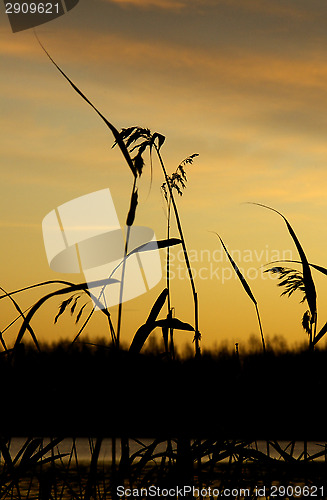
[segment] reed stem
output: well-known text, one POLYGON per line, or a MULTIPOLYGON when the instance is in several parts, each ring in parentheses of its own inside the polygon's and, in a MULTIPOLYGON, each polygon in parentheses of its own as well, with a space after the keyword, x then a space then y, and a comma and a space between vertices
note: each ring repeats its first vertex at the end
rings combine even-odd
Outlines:
POLYGON ((195 347, 195 353, 196 357, 201 354, 199 342, 200 340, 199 324, 198 317, 198 299, 193 276, 192 270, 191 268, 184 236, 180 219, 178 211, 172 190, 163 160, 160 153, 159 149, 155 144, 156 151, 162 168, 172 204, 175 216, 177 227, 180 235, 183 252, 186 265, 187 268, 192 291, 194 304, 194 323, 195 333, 194 337, 195 347))

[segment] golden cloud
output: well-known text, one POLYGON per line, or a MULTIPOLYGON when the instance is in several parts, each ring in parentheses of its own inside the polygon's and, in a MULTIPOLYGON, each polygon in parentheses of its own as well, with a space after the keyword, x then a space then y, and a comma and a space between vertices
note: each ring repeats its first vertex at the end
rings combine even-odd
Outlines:
POLYGON ((101 0, 104 1, 118 4, 121 6, 132 6, 144 9, 145 8, 153 7, 163 9, 173 10, 174 11, 179 10, 187 6, 187 2, 180 0, 101 0))

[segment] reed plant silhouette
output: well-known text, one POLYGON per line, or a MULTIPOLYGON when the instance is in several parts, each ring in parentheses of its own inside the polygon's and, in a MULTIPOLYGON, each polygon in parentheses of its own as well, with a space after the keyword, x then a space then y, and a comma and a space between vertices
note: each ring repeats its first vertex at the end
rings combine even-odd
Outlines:
POLYGON ((294 269, 277 266, 271 268, 265 271, 278 275, 280 281, 277 285, 285 288, 281 295, 290 297, 296 291, 300 291, 303 295, 301 303, 306 302, 309 308, 303 314, 301 323, 304 329, 308 334, 309 340, 309 350, 313 350, 315 346, 323 337, 327 332, 327 321, 317 334, 317 293, 311 271, 312 268, 327 276, 327 269, 321 266, 309 263, 303 248, 298 238, 291 225, 284 215, 275 209, 259 203, 252 204, 263 207, 276 213, 281 216, 286 224, 287 228, 299 254, 300 260, 278 260, 269 264, 274 264, 282 262, 289 262, 301 264, 303 271, 298 271, 294 269))
MULTIPOLYGON (((5 353, 13 352, 8 347, 3 335, 19 318, 22 322, 14 343, 13 351, 17 350, 27 331, 39 352, 40 346, 31 324, 36 313, 50 299, 65 296, 53 320, 56 324, 65 312, 70 312, 76 323, 84 321, 72 343, 76 343, 91 318, 95 309, 92 303, 98 304, 106 287, 116 282, 115 273, 121 267, 120 296, 116 329, 113 324, 109 309, 100 307, 108 322, 111 342, 117 356, 121 348, 121 334, 123 314, 123 297, 126 263, 132 254, 166 248, 166 287, 160 292, 144 322, 133 335, 128 354, 131 358, 138 357, 151 333, 158 327, 162 330, 165 351, 175 362, 174 330, 193 331, 196 363, 201 362, 198 298, 181 219, 174 194, 181 196, 186 186, 186 166, 192 164, 197 154, 192 154, 180 163, 175 172, 169 175, 161 153, 166 138, 158 132, 152 133, 149 129, 136 126, 124 128, 120 131, 101 113, 62 70, 40 44, 53 64, 74 90, 97 114, 108 127, 114 138, 113 147, 118 147, 132 174, 132 186, 126 218, 126 234, 123 258, 110 275, 100 282, 75 284, 65 280, 50 280, 9 292, 2 289, 0 300, 9 299, 18 315, 0 334, 0 341, 5 353), (151 173, 153 168, 153 155, 157 158, 165 180, 161 187, 167 206, 167 230, 166 239, 148 243, 133 249, 129 248, 131 228, 135 221, 138 204, 138 182, 144 171, 146 153, 150 157, 151 173), (194 307, 194 325, 174 317, 172 302, 169 261, 170 247, 181 244, 192 292, 194 307), (56 289, 45 294, 23 312, 16 299, 16 295, 32 289, 56 285, 56 289), (172 215, 175 220, 179 238, 171 238, 172 215), (100 296, 93 296, 92 288, 101 285, 102 289, 100 296), (167 302, 167 313, 161 318, 162 310, 167 302), (92 310, 87 312, 90 304, 92 310)), ((99 482, 99 459, 103 441, 102 434, 90 442, 91 459, 86 479, 79 479, 77 492, 64 478, 61 492, 54 494, 57 461, 61 463, 65 473, 69 474, 71 465, 75 458, 75 470, 80 471, 76 448, 76 442, 73 437, 71 451, 68 455, 56 450, 62 439, 52 439, 47 446, 39 439, 28 438, 16 456, 12 458, 8 441, 0 439, 0 450, 4 464, 0 473, 0 495, 4 498, 22 498, 19 488, 19 479, 31 470, 39 479, 39 498, 43 500, 53 498, 64 498, 64 488, 68 489, 71 497, 84 500, 114 498, 118 481, 124 481, 130 485, 147 486, 151 484, 174 485, 177 477, 184 473, 187 480, 194 481, 195 468, 202 484, 212 484, 217 466, 228 460, 226 471, 219 479, 219 486, 230 486, 235 479, 240 482, 245 463, 263 463, 268 467, 277 467, 276 462, 269 454, 273 448, 285 462, 294 465, 293 444, 283 448, 275 441, 269 441, 266 454, 262 453, 252 440, 222 439, 192 440, 181 433, 177 438, 157 439, 148 444, 139 441, 140 449, 131 454, 129 438, 125 436, 121 437, 121 455, 118 454, 115 430, 110 430, 112 437, 111 475, 108 484, 104 480, 103 488, 99 482), (40 474, 39 464, 50 465, 53 476, 40 474), (159 450, 159 445, 164 445, 164 450, 159 450), (68 456, 68 466, 63 459, 68 456), (45 456, 51 451, 51 458, 45 456)), ((290 223, 280 212, 264 205, 256 204, 272 211, 282 217, 299 254, 302 272, 287 268, 277 267, 266 270, 279 275, 279 286, 286 288, 281 295, 291 296, 296 290, 303 293, 302 302, 307 302, 308 308, 302 319, 302 324, 309 336, 310 349, 327 333, 327 324, 317 333, 317 295, 311 272, 312 267, 327 275, 327 269, 309 263, 302 247, 290 223)), ((220 236, 216 233, 236 274, 248 296, 255 306, 264 354, 266 347, 257 301, 245 279, 220 236)), ((252 497, 255 498, 254 488, 256 484, 251 476, 252 497)), ((326 455, 326 450, 322 450, 315 458, 326 455)), ((302 458, 307 461, 309 455, 305 452, 302 458)), ((168 387, 169 391, 173 394, 173 388, 168 387)), ((117 378, 124 374, 123 369, 117 378)), ((200 365, 191 365, 197 369, 200 365)))
MULTIPOLYGON (((171 225, 171 211, 172 201, 170 193, 174 190, 181 196, 183 195, 183 190, 186 188, 187 178, 185 167, 193 164, 194 158, 199 155, 195 153, 184 159, 178 166, 175 172, 174 172, 169 176, 167 176, 168 182, 172 190, 168 190, 166 181, 162 184, 161 188, 167 207, 167 230, 166 235, 168 240, 170 239, 171 225)), ((167 246, 166 265, 166 280, 168 293, 167 298, 167 319, 172 319, 173 315, 173 309, 171 305, 170 270, 170 248, 167 246)), ((170 352, 173 358, 175 354, 173 332, 173 328, 169 328, 170 343, 168 347, 168 332, 163 332, 166 352, 170 352)))
POLYGON ((290 235, 295 245, 300 257, 302 266, 302 275, 303 279, 302 281, 303 289, 305 293, 305 299, 308 304, 310 316, 309 335, 309 345, 312 349, 314 345, 314 339, 316 335, 317 323, 317 297, 316 290, 312 276, 309 264, 305 253, 292 227, 288 221, 285 216, 275 209, 259 203, 254 203, 254 205, 260 206, 276 213, 283 219, 286 225, 290 235))
MULTIPOLYGON (((86 101, 104 122, 114 136, 114 145, 119 147, 127 164, 133 175, 133 183, 129 209, 126 220, 127 230, 123 263, 122 264, 122 275, 120 291, 120 298, 122 299, 126 258, 127 258, 130 228, 134 222, 138 200, 137 180, 142 174, 144 163, 144 154, 148 149, 150 156, 152 169, 152 158, 153 150, 155 151, 161 167, 164 177, 171 204, 172 205, 178 230, 193 296, 194 308, 194 332, 195 354, 200 356, 200 338, 198 314, 198 297, 195 286, 193 274, 189 259, 181 221, 173 193, 173 187, 170 181, 161 153, 161 148, 165 141, 165 137, 157 132, 153 133, 147 128, 137 127, 138 126, 124 128, 119 132, 115 126, 108 120, 104 116, 71 80, 57 64, 43 46, 38 39, 40 45, 52 63, 82 99, 86 101)), ((116 343, 119 347, 122 313, 122 300, 119 304, 116 338, 116 343)), ((193 154, 187 161, 193 160, 193 154)), ((175 177, 175 186, 177 181, 175 177)))
MULTIPOLYGON (((69 294, 68 298, 63 300, 54 319, 55 324, 66 310, 70 310, 71 315, 76 315, 76 323, 80 321, 87 307, 87 302, 81 303, 81 299, 84 294, 98 306, 101 296, 95 297, 90 290, 94 286, 102 286, 102 292, 107 285, 117 282, 114 277, 114 271, 121 266, 120 296, 116 331, 114 328, 108 308, 99 307, 107 317, 112 342, 115 347, 120 348, 120 343, 123 305, 123 291, 127 258, 137 251, 148 251, 154 249, 153 243, 159 248, 165 248, 178 244, 182 245, 186 265, 192 290, 194 305, 194 327, 176 318, 170 313, 163 320, 157 319, 159 313, 167 297, 166 288, 162 291, 151 310, 147 322, 138 329, 131 343, 130 351, 135 353, 141 350, 148 336, 154 328, 158 327, 162 328, 164 339, 168 330, 178 329, 194 331, 195 352, 198 357, 200 353, 200 336, 198 324, 198 299, 188 255, 180 217, 178 211, 173 192, 174 184, 170 181, 161 153, 161 148, 166 138, 157 132, 153 133, 147 128, 135 127, 124 128, 119 132, 113 124, 107 120, 54 61, 39 41, 42 48, 56 68, 82 99, 87 102, 104 122, 114 136, 114 143, 113 147, 118 146, 133 176, 133 180, 128 212, 126 218, 127 227, 123 259, 108 278, 91 284, 82 283, 76 284, 65 281, 54 280, 36 284, 10 293, 4 292, 0 299, 8 297, 15 306, 23 321, 15 342, 14 349, 17 349, 26 331, 30 333, 35 344, 39 348, 37 339, 30 325, 31 321, 36 313, 44 303, 54 297, 69 294), (172 206, 180 238, 168 238, 163 241, 150 243, 140 248, 129 250, 129 244, 131 227, 134 223, 138 204, 138 190, 137 181, 142 175, 144 164, 144 153, 149 151, 152 170, 152 157, 155 152, 162 170, 169 195, 169 205, 172 206), (19 307, 13 295, 33 288, 60 283, 60 288, 44 295, 24 313, 19 307)), ((90 474, 86 489, 84 498, 89 499, 95 495, 93 477, 96 473, 97 461, 101 447, 102 439, 100 435, 96 440, 92 457, 90 474)), ((113 436, 112 443, 112 469, 113 477, 117 477, 116 456, 116 440, 113 436)), ((73 342, 77 340, 95 311, 93 306, 73 342)), ((121 438, 121 447, 128 451, 128 438, 121 438)), ((2 335, 1 340, 4 350, 8 349, 2 335)), ((187 159, 186 163, 191 162, 195 154, 187 159)), ((173 178, 176 186, 178 173, 173 178)), ((178 168, 183 173, 183 163, 178 168)), ((113 486, 117 481, 113 478, 113 486)))

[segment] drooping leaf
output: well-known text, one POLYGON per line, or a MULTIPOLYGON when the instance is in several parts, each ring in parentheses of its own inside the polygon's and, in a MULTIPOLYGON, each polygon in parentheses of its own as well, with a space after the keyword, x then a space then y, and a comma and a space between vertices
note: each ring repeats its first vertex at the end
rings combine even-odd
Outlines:
POLYGON ((9 445, 7 445, 7 440, 4 438, 0 437, 0 450, 2 457, 4 460, 5 464, 8 469, 12 469, 13 467, 13 462, 10 453, 9 449, 9 445))
MULTIPOLYGON (((327 268, 317 265, 310 263, 308 263, 310 267, 311 267, 315 269, 325 275, 327 275, 327 268)), ((286 259, 281 259, 283 260, 273 261, 264 265, 268 265, 276 263, 285 262, 301 264, 303 263, 301 261, 286 259)))
POLYGON ((304 251, 293 229, 288 221, 285 216, 275 209, 265 205, 258 203, 252 203, 272 211, 276 213, 282 217, 286 225, 296 247, 298 251, 302 264, 303 278, 306 296, 310 311, 311 315, 311 319, 312 323, 316 323, 316 313, 317 309, 316 300, 316 292, 315 287, 311 273, 310 267, 304 251))
POLYGON ((141 350, 145 342, 150 334, 156 326, 155 322, 146 322, 145 324, 141 325, 134 335, 132 342, 130 346, 129 351, 133 353, 139 353, 141 350))
POLYGON ((24 452, 21 459, 20 464, 21 466, 29 460, 30 460, 32 456, 40 446, 42 443, 42 439, 40 438, 35 438, 29 443, 24 452))
POLYGON ((165 136, 156 132, 152 135, 152 143, 150 144, 154 144, 156 139, 157 141, 158 139, 158 145, 157 147, 160 152, 160 150, 165 141, 165 136))
POLYGON ((139 353, 148 337, 152 331, 156 328, 156 319, 162 308, 166 300, 168 294, 168 290, 166 287, 160 294, 156 300, 151 310, 146 322, 138 329, 133 338, 132 342, 130 346, 129 351, 135 353, 139 353))
POLYGON ((163 306, 165 302, 168 295, 168 290, 166 287, 160 294, 156 300, 151 310, 146 322, 151 323, 155 321, 163 306))
MULTIPOLYGON (((7 297, 8 297, 13 304, 16 309, 21 317, 23 318, 23 326, 26 321, 26 317, 24 313, 15 299, 13 298, 11 293, 7 293, 4 289, 4 288, 0 287, 0 290, 3 291, 5 295, 0 298, 7 297)), ((40 349, 38 341, 34 331, 31 326, 28 321, 28 323, 26 323, 26 326, 25 330, 27 329, 29 332, 38 351, 40 351, 40 349)), ((3 346, 7 351, 6 345, 3 339, 2 340, 1 342, 3 346)), ((2 333, 1 336, 2 338, 2 333)))
POLYGON ((34 463, 38 462, 42 457, 42 461, 44 464, 43 460, 51 460, 50 456, 49 459, 44 458, 47 453, 55 448, 63 439, 64 438, 54 438, 46 445, 44 446, 30 458, 34 463))
POLYGON ((227 249, 223 241, 219 235, 218 233, 214 233, 219 238, 228 258, 232 265, 243 287, 250 298, 256 306, 257 302, 249 286, 241 272, 230 254, 227 249))
POLYGON ((127 256, 127 258, 133 254, 139 252, 149 251, 159 249, 165 248, 176 245, 181 243, 181 240, 177 238, 170 238, 168 239, 152 241, 151 241, 147 243, 143 244, 129 252, 127 256))
POLYGON ((313 346, 314 345, 327 333, 327 321, 324 326, 323 326, 319 332, 314 338, 312 342, 313 346))
POLYGON ((41 47, 51 61, 57 69, 68 82, 77 93, 89 104, 105 123, 111 131, 124 157, 134 176, 137 177, 137 171, 131 158, 127 148, 117 129, 115 128, 113 124, 108 121, 102 114, 93 104, 71 80, 57 64, 46 50, 36 35, 35 35, 41 47))
POLYGON ((264 354, 266 352, 264 335, 263 332, 262 325, 257 302, 249 286, 241 272, 231 256, 228 251, 223 241, 219 235, 218 233, 214 232, 214 234, 216 234, 220 241, 238 277, 239 278, 242 285, 247 294, 254 304, 255 306, 259 327, 262 343, 263 350, 264 354))
MULTIPOLYGON (((115 279, 109 278, 107 279, 94 281, 94 282, 74 284, 69 282, 59 282, 67 285, 63 288, 45 295, 38 300, 29 310, 24 319, 15 341, 14 348, 20 343, 26 331, 31 329, 30 323, 33 317, 43 304, 51 298, 56 296, 63 295, 80 290, 84 290, 87 294, 91 296, 94 302, 97 302, 97 298, 90 293, 89 289, 95 287, 107 285, 119 282, 115 279)), ((100 310, 105 314, 107 314, 107 312, 104 308, 100 310)), ((11 296, 11 293, 6 295, 11 296)))
POLYGON ((194 327, 188 323, 182 321, 177 318, 167 318, 165 319, 156 321, 156 326, 161 327, 165 327, 169 329, 173 329, 189 331, 194 331, 194 327))

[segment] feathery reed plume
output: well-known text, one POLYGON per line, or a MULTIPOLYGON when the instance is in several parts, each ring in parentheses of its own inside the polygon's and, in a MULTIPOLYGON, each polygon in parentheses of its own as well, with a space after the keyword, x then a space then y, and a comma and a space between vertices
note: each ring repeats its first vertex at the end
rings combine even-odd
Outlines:
MULTIPOLYGON (((118 281, 114 279, 107 279, 101 280, 95 282, 74 284, 69 282, 64 282, 69 285, 65 287, 47 294, 40 298, 29 310, 25 317, 14 344, 14 349, 21 341, 25 332, 31 328, 30 323, 35 314, 46 301, 53 297, 77 291, 78 290, 82 290, 87 293, 97 304, 98 300, 89 290, 89 288, 96 287, 100 285, 114 283, 118 281)), ((107 310, 102 309, 102 311, 105 315, 109 314, 107 310)), ((18 291, 7 294, 10 296, 18 291)), ((8 295, 2 295, 0 298, 1 299, 8 295)))
MULTIPOLYGON (((290 297, 294 292, 298 291, 302 292, 303 296, 300 302, 301 304, 307 300, 305 287, 302 273, 294 269, 277 266, 272 268, 270 268, 263 272, 267 273, 278 274, 278 278, 280 281, 277 286, 285 288, 281 295, 290 297)), ((312 331, 312 319, 311 314, 309 309, 303 315, 301 323, 303 328, 311 339, 312 331)))
MULTIPOLYGON (((315 335, 312 341, 312 347, 327 333, 327 321, 319 332, 315 335)), ((307 311, 304 315, 302 319, 302 325, 305 330, 310 335, 309 329, 307 325, 308 318, 311 323, 311 314, 306 314, 311 312, 307 311)), ((309 263, 309 266, 321 273, 327 276, 327 270, 325 267, 309 263)), ((292 263, 301 264, 301 261, 292 260, 288 259, 282 259, 284 260, 273 261, 265 265, 277 264, 275 263, 285 262, 292 263)), ((278 266, 266 271, 267 272, 272 271, 275 269, 280 269, 278 266)), ((301 290, 305 293, 304 289, 301 290)))
MULTIPOLYGON (((186 187, 187 179, 185 167, 192 164, 195 157, 199 156, 196 152, 183 160, 178 166, 175 172, 173 172, 171 176, 167 176, 169 182, 172 190, 176 190, 179 195, 183 196, 183 191, 186 187)), ((166 257, 166 285, 168 290, 167 305, 167 318, 172 317, 173 311, 171 307, 170 278, 170 249, 168 246, 166 257)), ((171 197, 167 188, 167 180, 161 186, 161 190, 164 196, 167 206, 167 239, 170 239, 171 216, 171 197)), ((174 347, 173 330, 171 327, 170 332, 170 343, 171 353, 174 358, 174 347)))
POLYGON ((276 266, 263 272, 267 273, 278 274, 278 278, 280 281, 277 285, 280 287, 285 287, 285 290, 281 293, 281 297, 286 295, 289 297, 296 291, 300 291, 304 294, 300 302, 301 304, 307 299, 305 287, 302 273, 294 269, 276 266))
POLYGON ((195 356, 201 356, 200 343, 201 335, 199 329, 198 295, 196 290, 195 283, 192 270, 189 259, 188 253, 184 236, 182 226, 174 196, 172 187, 169 181, 169 177, 162 157, 160 151, 161 146, 160 141, 157 146, 154 140, 153 145, 155 148, 164 176, 170 199, 172 204, 176 222, 179 233, 181 240, 185 263, 187 268, 190 283, 192 291, 194 306, 194 321, 195 325, 194 330, 195 356))

